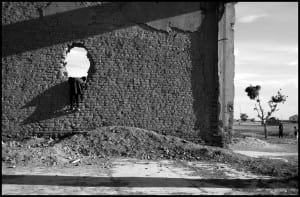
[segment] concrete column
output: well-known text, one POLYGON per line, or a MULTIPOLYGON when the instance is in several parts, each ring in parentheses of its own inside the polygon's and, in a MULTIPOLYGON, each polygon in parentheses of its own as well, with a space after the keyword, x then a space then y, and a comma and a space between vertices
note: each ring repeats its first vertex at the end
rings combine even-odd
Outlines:
POLYGON ((218 25, 218 71, 219 81, 219 96, 218 100, 219 104, 219 134, 222 138, 222 146, 227 148, 227 144, 231 141, 232 126, 233 122, 234 90, 234 71, 235 67, 234 54, 234 29, 233 29, 235 21, 235 10, 233 2, 230 2, 221 4, 218 11, 219 20, 218 25))

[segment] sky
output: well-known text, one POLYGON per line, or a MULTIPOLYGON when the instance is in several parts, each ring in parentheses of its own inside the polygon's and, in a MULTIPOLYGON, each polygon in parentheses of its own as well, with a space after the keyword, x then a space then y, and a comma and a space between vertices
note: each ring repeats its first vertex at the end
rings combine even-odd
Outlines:
POLYGON ((70 52, 66 55, 66 59, 65 60, 67 64, 66 65, 66 69, 68 73, 68 77, 80 77, 87 76, 87 73, 90 66, 90 63, 87 57, 87 52, 84 48, 76 47, 75 47, 70 50, 70 52))
POLYGON ((269 107, 267 103, 273 95, 276 95, 277 91, 281 88, 281 93, 288 96, 286 102, 278 105, 278 110, 272 116, 281 119, 287 119, 291 116, 298 113, 298 2, 238 2, 235 6, 235 10, 236 18, 234 28, 234 35, 235 39, 234 43, 235 63, 235 77, 234 81, 235 87, 234 112, 234 119, 240 119, 240 113, 246 113, 249 117, 258 120, 257 113, 253 109, 256 102, 254 100, 250 100, 245 91, 245 88, 250 85, 261 85, 260 97, 264 110, 269 112, 269 107))

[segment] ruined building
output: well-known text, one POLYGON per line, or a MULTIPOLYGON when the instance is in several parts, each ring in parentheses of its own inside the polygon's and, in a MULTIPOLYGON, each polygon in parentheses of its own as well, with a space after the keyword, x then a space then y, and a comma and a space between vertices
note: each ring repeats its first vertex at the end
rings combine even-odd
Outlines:
POLYGON ((67 132, 93 129, 102 126, 119 125, 143 128, 155 131, 162 134, 173 135, 189 140, 217 146, 223 146, 229 143, 233 116, 234 80, 233 30, 234 20, 234 3, 200 2, 124 2, 120 3, 82 2, 2 2, 2 138, 20 138, 38 133, 67 132), (63 68, 62 63, 66 50, 75 46, 85 47, 90 63, 87 80, 88 86, 80 112, 68 112, 69 94, 67 79, 58 74, 63 68))

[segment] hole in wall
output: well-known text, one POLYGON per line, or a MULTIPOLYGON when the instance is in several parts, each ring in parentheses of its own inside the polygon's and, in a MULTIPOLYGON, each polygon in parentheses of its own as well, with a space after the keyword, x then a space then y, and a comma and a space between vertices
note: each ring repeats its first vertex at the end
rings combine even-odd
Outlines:
POLYGON ((64 63, 65 61, 65 67, 68 74, 68 77, 87 77, 88 75, 88 73, 91 63, 88 57, 88 52, 85 47, 82 46, 78 44, 72 44, 74 45, 68 47, 65 52, 65 58, 64 63))

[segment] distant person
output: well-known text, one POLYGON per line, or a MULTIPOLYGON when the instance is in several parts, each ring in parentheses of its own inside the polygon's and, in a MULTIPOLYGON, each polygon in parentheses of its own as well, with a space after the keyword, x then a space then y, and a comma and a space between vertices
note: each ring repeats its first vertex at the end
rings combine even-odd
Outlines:
POLYGON ((294 126, 294 134, 296 139, 298 139, 298 128, 297 130, 296 126, 294 126))
POLYGON ((283 138, 283 125, 281 122, 279 125, 279 138, 283 138))
POLYGON ((87 87, 86 82, 86 77, 80 77, 82 78, 74 77, 69 77, 68 80, 70 90, 69 95, 70 93, 70 110, 75 110, 80 111, 79 106, 79 100, 80 98, 82 102, 83 101, 84 89, 88 88, 87 87))

